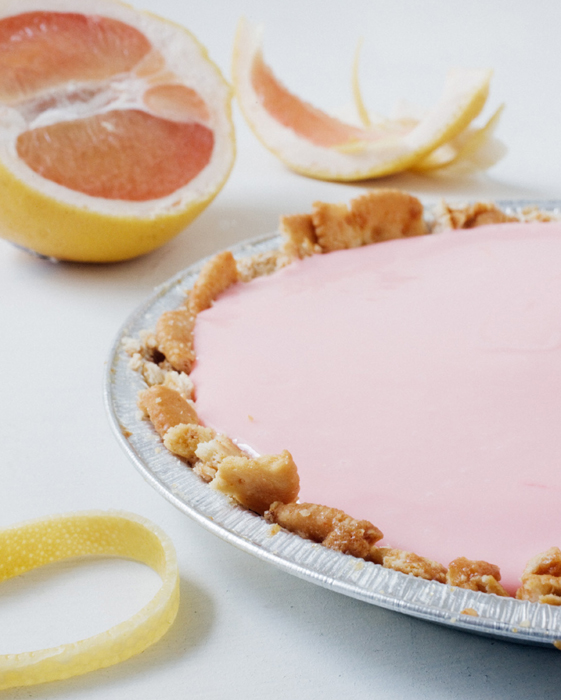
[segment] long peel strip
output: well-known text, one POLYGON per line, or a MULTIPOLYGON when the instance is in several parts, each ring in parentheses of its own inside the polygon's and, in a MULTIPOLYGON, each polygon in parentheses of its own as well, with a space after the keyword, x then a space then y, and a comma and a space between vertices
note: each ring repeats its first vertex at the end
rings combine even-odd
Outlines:
POLYGON ((47 564, 73 557, 107 555, 132 559, 152 567, 162 579, 162 584, 153 598, 134 616, 104 632, 77 642, 41 650, 16 654, 0 655, 0 689, 35 684, 72 677, 121 662, 144 650, 162 637, 174 621, 179 606, 179 581, 176 557, 173 545, 165 533, 144 518, 129 513, 92 511, 88 512, 54 516, 26 522, 0 531, 0 582, 47 564))

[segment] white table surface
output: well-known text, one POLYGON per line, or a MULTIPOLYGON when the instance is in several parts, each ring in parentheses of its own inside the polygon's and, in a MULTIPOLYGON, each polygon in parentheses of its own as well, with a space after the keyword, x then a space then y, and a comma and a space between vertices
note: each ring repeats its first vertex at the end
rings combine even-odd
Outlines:
MULTIPOLYGON (((229 75, 233 36, 239 15, 266 24, 265 51, 269 62, 288 87, 324 109, 337 109, 350 101, 350 71, 357 38, 364 36, 361 76, 366 103, 374 110, 387 113, 399 97, 428 106, 437 98, 447 69, 454 65, 492 67, 495 71, 486 115, 504 101, 507 106, 498 134, 510 151, 487 175, 470 178, 423 177, 405 174, 355 186, 320 182, 291 173, 259 144, 235 109, 239 155, 231 177, 214 203, 181 235, 160 250, 137 260, 113 265, 52 264, 30 256, 0 240, 0 305, 2 397, 0 404, 0 527, 48 514, 91 509, 122 509, 143 515, 161 526, 171 537, 178 552, 182 599, 177 621, 167 636, 145 653, 123 664, 68 681, 4 692, 4 698, 128 699, 337 697, 398 699, 437 698, 555 698, 561 683, 561 657, 558 651, 503 643, 453 631, 364 604, 291 577, 221 541, 190 520, 152 490, 137 473, 112 434, 102 401, 104 362, 121 323, 158 284, 197 259, 243 239, 274 230, 280 214, 308 211, 313 200, 344 201, 372 186, 403 187, 429 201, 439 198, 561 198, 560 100, 558 86, 560 5, 552 1, 494 0, 451 1, 379 0, 209 0, 189 3, 178 0, 137 0, 137 5, 186 25, 198 36, 225 74, 229 75)), ((133 614, 158 587, 158 577, 141 565, 117 559, 50 566, 6 583, 0 588, 0 654, 40 648, 89 636, 133 614)))

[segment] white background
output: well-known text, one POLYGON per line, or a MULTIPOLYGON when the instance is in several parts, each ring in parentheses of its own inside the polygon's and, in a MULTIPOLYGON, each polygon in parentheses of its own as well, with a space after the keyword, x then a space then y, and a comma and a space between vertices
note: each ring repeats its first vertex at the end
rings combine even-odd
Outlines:
MULTIPOLYGON (((176 625, 160 643, 126 663, 76 679, 3 693, 4 698, 132 699, 225 698, 466 698, 555 698, 561 683, 560 652, 493 641, 449 630, 360 603, 293 578, 219 540, 181 514, 145 484, 113 437, 102 401, 104 363, 119 326, 154 287, 199 258, 245 238, 274 230, 280 214, 307 211, 314 200, 343 201, 371 186, 403 187, 432 202, 436 199, 561 197, 561 130, 559 82, 561 6, 551 1, 447 0, 322 0, 226 1, 138 0, 137 5, 188 26, 204 44, 227 77, 236 22, 241 15, 265 25, 265 58, 288 87, 323 109, 337 109, 351 101, 350 74, 356 41, 364 36, 361 75, 365 101, 372 109, 386 114, 400 97, 427 107, 437 99, 447 69, 455 65, 491 67, 495 70, 487 116, 503 101, 507 107, 497 135, 508 145, 508 155, 486 175, 475 178, 420 177, 406 174, 354 186, 315 181, 292 174, 257 142, 235 110, 239 155, 230 179, 214 203, 184 233, 162 249, 132 262, 103 266, 47 263, 0 242, 0 343, 2 390, 0 405, 0 527, 44 515, 77 510, 118 508, 138 513, 158 523, 173 539, 180 564, 182 601, 176 625)), ((131 562, 101 560, 53 566, 5 583, 0 587, 0 655, 72 641, 98 632, 134 613, 157 590, 157 575, 131 562)))

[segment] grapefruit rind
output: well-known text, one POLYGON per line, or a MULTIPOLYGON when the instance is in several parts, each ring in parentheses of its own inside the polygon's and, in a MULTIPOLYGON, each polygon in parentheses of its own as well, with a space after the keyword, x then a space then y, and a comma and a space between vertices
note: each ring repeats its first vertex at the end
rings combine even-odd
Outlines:
POLYGON ((15 687, 68 678, 121 662, 143 651, 163 636, 175 619, 179 604, 179 579, 175 551, 170 540, 161 529, 140 516, 119 512, 91 511, 66 515, 59 515, 26 522, 0 531, 0 582, 53 562, 75 557, 102 555, 129 558, 145 564, 155 570, 162 579, 162 585, 152 599, 134 616, 104 632, 74 643, 36 651, 0 656, 0 690, 15 687))
POLYGON ((219 190, 197 198, 174 211, 163 212, 152 216, 111 215, 97 211, 93 208, 87 209, 61 201, 35 189, 13 175, 0 160, 0 227, 3 237, 15 244, 44 256, 69 261, 99 263, 121 261, 147 253, 161 246, 179 233, 208 206, 219 190))
MULTIPOLYGON (((19 245, 58 259, 91 262, 105 262, 127 259, 150 251, 174 237, 210 203, 226 182, 235 159, 235 140, 231 109, 232 90, 197 39, 186 29, 169 21, 112 0, 20 0, 0 4, 0 19, 15 14, 36 11, 69 12, 100 15, 119 20, 139 30, 165 58, 165 73, 196 92, 208 109, 208 125, 214 136, 214 146, 209 163, 188 184, 166 196, 146 201, 129 201, 91 196, 58 184, 36 173, 18 156, 15 145, 18 134, 27 128, 16 111, 5 105, 0 111, 0 235, 19 245)), ((142 75, 117 76, 115 82, 123 95, 123 109, 148 109, 145 103, 127 100, 127 84, 142 80, 142 75)), ((53 120, 61 119, 54 113, 53 120)), ((75 117, 69 112, 67 119, 75 117)))
POLYGON ((459 166, 473 169, 491 167, 503 154, 486 153, 493 147, 492 139, 504 109, 504 103, 496 110, 482 127, 476 128, 470 127, 461 133, 454 139, 432 152, 425 158, 413 165, 412 170, 423 172, 434 171, 459 166))
POLYGON ((239 105, 250 127, 265 146, 296 172, 320 179, 350 181, 386 175, 405 170, 437 148, 462 132, 481 111, 488 96, 491 73, 489 69, 455 69, 449 72, 441 98, 419 123, 406 133, 377 136, 374 141, 368 128, 363 128, 364 138, 334 147, 319 146, 302 137, 295 129, 283 125, 265 108, 252 83, 252 71, 255 58, 261 55, 262 29, 242 19, 239 24, 234 45, 233 64, 233 81, 239 105))
POLYGON ((352 88, 355 105, 361 124, 367 128, 372 124, 370 116, 364 102, 360 88, 359 75, 359 69, 360 55, 363 43, 363 38, 360 38, 356 47, 352 70, 352 79, 351 77, 352 88))

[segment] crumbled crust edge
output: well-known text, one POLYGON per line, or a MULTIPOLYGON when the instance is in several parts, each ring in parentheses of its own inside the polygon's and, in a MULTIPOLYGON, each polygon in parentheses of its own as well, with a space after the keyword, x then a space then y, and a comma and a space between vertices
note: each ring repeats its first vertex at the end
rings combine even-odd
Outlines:
MULTIPOLYGON (((538 222, 561 221, 561 214, 530 207, 514 211, 503 211, 494 202, 480 202, 455 205, 441 201, 427 218, 419 199, 399 190, 379 189, 352 200, 349 205, 314 202, 312 213, 283 216, 280 220, 281 244, 278 249, 237 259, 228 251, 216 254, 204 266, 180 308, 161 314, 154 332, 144 331, 139 338, 123 338, 123 349, 130 357, 129 368, 141 373, 148 387, 139 397, 141 417, 150 419, 168 450, 182 458, 210 486, 226 494, 235 502, 261 515, 276 528, 280 527, 327 547, 403 573, 452 586, 506 597, 511 595, 501 586, 499 567, 484 561, 475 561, 460 557, 451 562, 448 567, 412 552, 376 545, 384 534, 369 521, 357 521, 342 511, 323 505, 297 502, 299 486, 297 468, 289 452, 256 458, 244 454, 231 439, 199 424, 193 397, 193 384, 188 375, 194 362, 193 331, 197 314, 210 306, 220 294, 238 281, 246 283, 256 278, 271 274, 297 260, 313 255, 371 244, 387 240, 507 222, 538 222), (172 400, 160 405, 163 394, 172 400)), ((561 549, 553 547, 529 561, 522 577, 522 584, 515 594, 517 599, 561 606, 561 549)))

